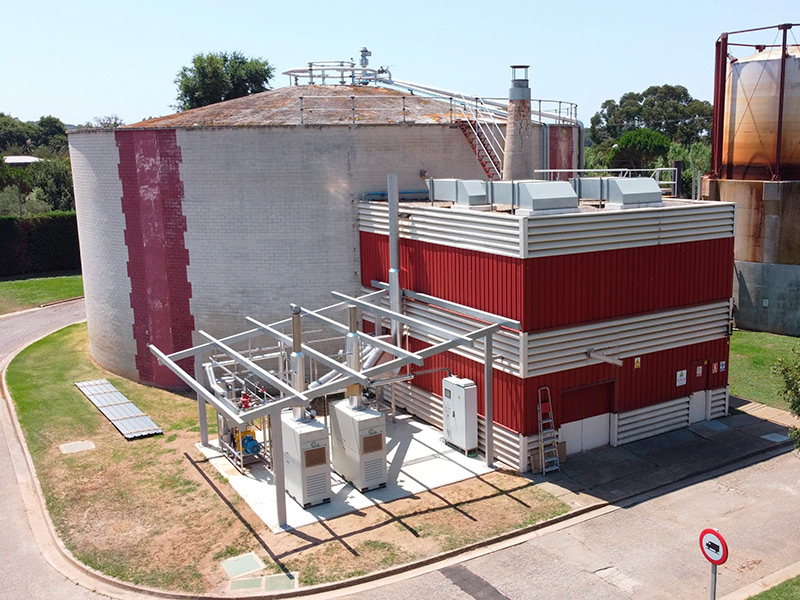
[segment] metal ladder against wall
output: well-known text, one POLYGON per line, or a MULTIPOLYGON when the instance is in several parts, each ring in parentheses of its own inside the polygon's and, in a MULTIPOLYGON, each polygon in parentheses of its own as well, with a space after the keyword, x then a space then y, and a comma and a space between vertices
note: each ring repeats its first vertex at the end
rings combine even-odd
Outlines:
POLYGON ((539 450, 541 473, 546 474, 560 469, 557 445, 557 434, 554 424, 552 408, 551 395, 549 387, 542 387, 538 389, 538 406, 539 450))

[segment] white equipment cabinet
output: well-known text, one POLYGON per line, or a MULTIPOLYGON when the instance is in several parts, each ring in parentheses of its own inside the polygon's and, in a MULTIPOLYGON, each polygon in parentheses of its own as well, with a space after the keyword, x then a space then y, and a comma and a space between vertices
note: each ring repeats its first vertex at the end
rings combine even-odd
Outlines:
POLYGON ((330 501, 331 497, 331 479, 328 452, 328 441, 327 428, 321 423, 314 419, 298 421, 290 414, 281 414, 284 449, 285 477, 287 491, 303 508, 330 501))
POLYGON ((347 400, 330 403, 330 421, 332 460, 332 468, 361 492, 385 486, 387 481, 386 447, 385 440, 385 416, 378 411, 370 408, 352 409, 347 400))
POLYGON ((471 380, 451 376, 442 379, 443 389, 443 426, 445 440, 450 444, 457 447, 466 452, 476 449, 478 445, 477 410, 477 385, 471 380))

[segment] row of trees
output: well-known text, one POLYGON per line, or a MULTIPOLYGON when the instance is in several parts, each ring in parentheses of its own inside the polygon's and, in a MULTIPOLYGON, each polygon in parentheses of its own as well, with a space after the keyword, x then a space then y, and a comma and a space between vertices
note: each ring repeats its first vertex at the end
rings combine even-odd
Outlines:
POLYGON ((0 160, 0 214, 32 214, 57 210, 74 210, 74 197, 70 164, 68 154, 66 127, 60 119, 52 116, 43 116, 37 121, 26 122, 0 112, 0 155, 6 156, 23 155, 36 157, 42 159, 24 168, 10 166, 0 160))
POLYGON ((663 85, 650 87, 640 93, 630 92, 623 95, 618 102, 612 99, 605 101, 598 112, 591 118, 585 155, 587 169, 627 168, 642 169, 671 166, 673 161, 682 161, 684 166, 684 190, 688 190, 692 171, 707 172, 710 167, 710 137, 713 108, 709 102, 694 99, 684 86, 663 85))

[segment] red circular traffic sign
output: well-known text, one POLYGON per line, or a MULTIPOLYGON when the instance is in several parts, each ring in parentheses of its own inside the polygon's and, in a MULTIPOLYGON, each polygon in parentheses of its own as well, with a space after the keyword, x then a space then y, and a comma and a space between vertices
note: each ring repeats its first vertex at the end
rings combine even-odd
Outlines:
POLYGON ((728 555, 728 549, 727 544, 723 537, 717 529, 707 528, 701 532, 699 540, 701 551, 707 560, 716 565, 722 565, 727 561, 728 555))

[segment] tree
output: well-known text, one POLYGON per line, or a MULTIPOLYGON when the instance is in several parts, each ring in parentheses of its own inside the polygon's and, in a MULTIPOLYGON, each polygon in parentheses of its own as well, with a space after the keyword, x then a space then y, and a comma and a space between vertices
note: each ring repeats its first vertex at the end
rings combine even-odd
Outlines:
POLYGON ((36 124, 36 129, 34 133, 33 144, 37 147, 46 147, 57 153, 64 152, 67 148, 67 141, 66 128, 63 122, 58 118, 51 116, 42 116, 36 124))
POLYGON ((598 112, 590 120, 589 138, 593 143, 598 144, 609 139, 616 139, 625 133, 643 127, 664 134, 672 141, 688 146, 695 142, 706 140, 710 133, 713 108, 709 102, 694 99, 683 85, 650 86, 642 93, 629 92, 623 95, 618 103, 612 99, 605 101, 598 112))
POLYGON ((33 123, 22 122, 18 119, 0 112, 0 152, 7 152, 10 148, 14 148, 22 153, 28 154, 33 146, 34 140, 37 135, 37 126, 33 123))
POLYGON ((44 201, 54 210, 75 210, 74 195, 70 162, 68 158, 53 158, 55 159, 38 161, 26 169, 30 173, 33 190, 39 199, 44 201))
MULTIPOLYGON (((800 344, 792 349, 792 353, 795 355, 795 359, 779 359, 771 372, 779 376, 783 379, 783 388, 779 394, 789 403, 790 411, 795 417, 800 417, 800 344)), ((790 436, 794 439, 795 447, 800 451, 800 428, 795 427, 791 427, 789 431, 790 436)))
POLYGON ((622 133, 609 155, 609 164, 611 168, 622 168, 643 169, 653 167, 657 159, 666 156, 670 149, 670 141, 668 137, 661 133, 644 128, 622 133))
POLYGON ((194 55, 191 66, 182 68, 175 80, 178 87, 177 105, 174 107, 182 111, 244 96, 255 93, 266 91, 275 69, 264 59, 247 58, 239 52, 225 52, 194 55))

